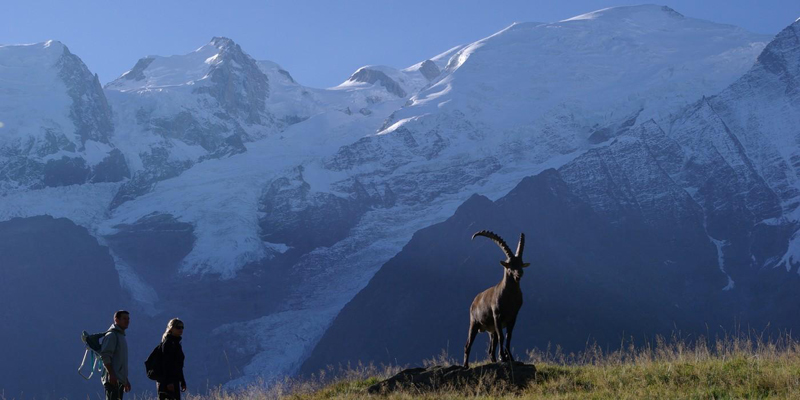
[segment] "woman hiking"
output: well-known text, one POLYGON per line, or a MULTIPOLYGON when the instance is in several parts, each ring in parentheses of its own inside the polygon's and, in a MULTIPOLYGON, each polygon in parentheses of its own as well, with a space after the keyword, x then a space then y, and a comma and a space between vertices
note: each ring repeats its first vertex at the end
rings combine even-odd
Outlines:
POLYGON ((180 400, 180 392, 185 392, 187 388, 183 373, 184 361, 185 357, 182 348, 181 341, 184 328, 184 324, 178 317, 170 320, 162 337, 162 344, 161 371, 163 372, 157 381, 157 389, 159 400, 180 400))

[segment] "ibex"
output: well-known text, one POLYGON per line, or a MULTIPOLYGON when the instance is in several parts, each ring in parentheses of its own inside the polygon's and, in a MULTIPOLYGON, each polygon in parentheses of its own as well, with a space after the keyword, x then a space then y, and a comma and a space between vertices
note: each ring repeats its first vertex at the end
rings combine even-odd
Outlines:
POLYGON ((483 236, 493 240, 502 250, 508 259, 500 262, 504 269, 504 276, 501 282, 477 295, 470 306, 470 322, 468 340, 465 346, 463 367, 468 368, 468 361, 471 347, 478 332, 488 332, 490 336, 490 353, 492 362, 496 362, 496 352, 497 344, 500 343, 500 355, 501 361, 513 361, 510 349, 512 334, 518 313, 523 303, 523 298, 519 283, 523 273, 522 268, 528 267, 530 263, 523 263, 522 258, 525 239, 524 232, 520 237, 516 253, 514 254, 504 240, 493 232, 483 230, 476 233, 471 237, 483 236), (503 343, 503 327, 507 330, 505 347, 503 343))

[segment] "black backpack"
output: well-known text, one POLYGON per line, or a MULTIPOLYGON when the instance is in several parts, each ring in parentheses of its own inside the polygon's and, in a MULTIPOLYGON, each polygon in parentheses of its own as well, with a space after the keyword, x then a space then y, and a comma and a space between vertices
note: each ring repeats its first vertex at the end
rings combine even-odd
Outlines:
POLYGON ((163 373, 163 343, 159 343, 153 350, 144 363, 147 377, 152 380, 157 381, 162 377, 163 373))

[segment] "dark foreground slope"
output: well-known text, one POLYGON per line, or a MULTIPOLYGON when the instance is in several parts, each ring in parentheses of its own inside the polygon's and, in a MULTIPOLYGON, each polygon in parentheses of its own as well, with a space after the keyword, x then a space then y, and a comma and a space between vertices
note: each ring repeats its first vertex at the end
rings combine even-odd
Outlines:
MULTIPOLYGON (((404 250, 382 268, 369 284, 340 314, 304 366, 304 372, 314 372, 325 365, 367 359, 380 363, 416 363, 445 349, 452 355, 461 354, 467 333, 468 308, 475 294, 499 281, 502 276, 501 251, 489 240, 470 241, 471 233, 490 228, 512 242, 523 230, 527 236, 526 259, 532 263, 521 280, 525 300, 514 335, 514 348, 519 350, 555 343, 574 349, 581 349, 589 337, 604 343, 618 343, 621 334, 636 335, 670 332, 674 323, 699 330, 713 309, 729 309, 731 294, 714 295, 723 284, 723 277, 715 265, 717 255, 712 244, 690 231, 674 238, 681 244, 660 240, 657 230, 635 222, 618 225, 599 215, 571 192, 556 171, 550 170, 538 176, 526 179, 508 195, 494 203, 481 196, 475 196, 462 205, 450 220, 418 232, 404 250), (666 266, 662 253, 670 253, 681 258, 666 266), (701 307, 705 312, 686 314, 683 310, 701 307), (684 273, 674 274, 678 267, 684 273)), ((483 358, 487 335, 481 335, 473 351, 473 357, 483 358)))
POLYGON ((6 398, 23 398, 55 399, 71 395, 85 397, 87 393, 99 392, 101 387, 98 381, 86 383, 75 373, 84 351, 79 335, 82 330, 101 331, 109 327, 114 311, 126 305, 122 300, 117 271, 107 249, 101 246, 87 231, 68 220, 43 216, 0 222, 0 327, 0 385, 6 398))
POLYGON ((175 221, 170 215, 154 215, 134 224, 119 226, 116 234, 104 237, 105 247, 85 229, 64 218, 55 219, 48 216, 14 219, 0 223, 0 375, 0 391, 7 399, 32 398, 46 399, 94 397, 103 393, 97 374, 87 383, 75 372, 85 351, 80 339, 80 331, 99 332, 109 328, 115 310, 126 309, 131 312, 131 324, 126 336, 129 344, 129 369, 135 395, 153 391, 156 385, 145 377, 143 363, 150 351, 159 341, 169 318, 179 317, 188 322, 183 345, 187 358, 186 375, 191 390, 196 392, 223 383, 223 379, 242 374, 233 366, 252 354, 242 355, 232 350, 224 339, 212 339, 213 328, 225 322, 257 312, 264 303, 252 292, 271 286, 252 274, 218 283, 212 278, 188 279, 178 273, 178 262, 194 239, 191 226, 175 221), (159 289, 163 303, 160 307, 144 307, 120 287, 120 278, 108 248, 128 257, 129 266, 137 268, 145 279, 159 289))
MULTIPOLYGON (((770 322, 774 328, 787 329, 800 327, 797 320, 788 316, 798 312, 798 293, 775 291, 785 285, 800 286, 797 278, 779 270, 762 271, 757 284, 723 291, 727 279, 717 266, 717 250, 702 230, 702 216, 689 213, 676 216, 683 229, 664 234, 663 227, 649 225, 635 218, 610 220, 598 214, 573 194, 557 171, 551 170, 527 179, 505 197, 494 203, 478 195, 470 199, 447 221, 418 232, 404 250, 382 268, 372 281, 340 314, 304 366, 304 373, 313 373, 327 365, 365 360, 396 364, 417 363, 444 350, 459 358, 467 335, 468 308, 474 295, 501 279, 500 250, 490 241, 469 241, 470 234, 482 229, 493 229, 510 241, 523 230, 527 236, 526 259, 532 263, 521 280, 525 300, 512 341, 518 355, 527 349, 559 344, 569 351, 583 350, 587 341, 597 341, 603 348, 617 346, 622 338, 650 339, 656 334, 668 335, 677 328, 685 333, 714 334, 720 326, 730 327, 735 322, 761 327, 770 322)), ((483 359, 487 336, 480 335, 472 357, 483 359)), ((663 210, 669 214, 678 210, 663 210)))

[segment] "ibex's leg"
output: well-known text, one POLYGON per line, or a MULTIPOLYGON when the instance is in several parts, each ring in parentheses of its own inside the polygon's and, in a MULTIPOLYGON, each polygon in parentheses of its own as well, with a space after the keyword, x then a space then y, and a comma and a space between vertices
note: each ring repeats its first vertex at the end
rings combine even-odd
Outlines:
POLYGON ((470 324, 468 336, 468 340, 465 346, 464 355, 464 361, 463 366, 468 369, 468 361, 471 348, 475 338, 478 332, 478 328, 477 324, 472 321, 471 320, 470 324))
POLYGON ((500 358, 503 362, 504 346, 504 339, 501 322, 496 314, 493 316, 494 320, 494 326, 495 332, 500 349, 500 358))
POLYGON ((505 362, 506 361, 514 362, 513 358, 511 354, 511 348, 510 344, 511 342, 512 334, 515 324, 515 319, 509 322, 507 326, 506 341, 505 348, 506 352, 505 356, 501 355, 501 359, 505 358, 505 362))
POLYGON ((489 332, 491 341, 490 344, 490 350, 489 348, 491 362, 494 363, 497 361, 496 355, 497 345, 498 340, 497 335, 493 332, 489 332))

